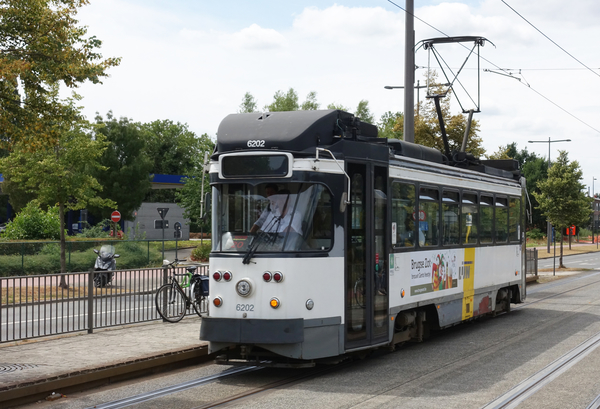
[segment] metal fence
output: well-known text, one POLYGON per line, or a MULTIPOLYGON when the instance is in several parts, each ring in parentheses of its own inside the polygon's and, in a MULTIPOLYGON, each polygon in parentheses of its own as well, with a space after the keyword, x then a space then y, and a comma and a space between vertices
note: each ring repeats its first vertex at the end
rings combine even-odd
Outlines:
POLYGON ((538 272, 538 250, 535 248, 531 249, 526 249, 526 276, 536 276, 537 278, 538 272))
MULTIPOLYGON (((90 334, 95 329, 155 320, 160 319, 155 307, 154 294, 175 270, 162 268, 116 270, 111 283, 104 287, 95 287, 93 282, 94 272, 44 275, 0 278, 0 343, 87 330, 90 334)), ((204 275, 208 273, 208 266, 199 266, 197 272, 204 275)), ((185 273, 185 267, 178 267, 176 273, 185 273)), ((205 300, 202 306, 202 312, 208 311, 205 300)), ((194 310, 187 313, 195 314, 194 310)))

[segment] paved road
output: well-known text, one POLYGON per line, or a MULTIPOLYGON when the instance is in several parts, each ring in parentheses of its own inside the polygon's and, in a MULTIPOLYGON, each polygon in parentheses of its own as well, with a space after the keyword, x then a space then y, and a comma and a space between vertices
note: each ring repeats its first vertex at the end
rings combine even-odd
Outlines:
MULTIPOLYGON (((565 256, 563 258, 563 262, 566 267, 576 269, 593 269, 600 268, 600 252, 590 253, 565 256)), ((558 269, 559 263, 559 255, 558 252, 556 258, 547 258, 538 260, 538 268, 540 269, 553 268, 554 264, 558 269)))
POLYGON ((264 369, 231 377, 207 379, 230 369, 226 366, 206 365, 172 372, 125 384, 113 385, 79 394, 70 394, 68 398, 57 402, 46 402, 28 407, 40 409, 103 407, 102 404, 199 379, 206 381, 198 386, 183 387, 171 394, 154 396, 143 403, 131 404, 128 408, 172 408, 176 409, 204 407, 239 394, 270 388, 268 392, 255 394, 241 400, 235 399, 226 407, 263 408, 300 408, 311 407, 350 408, 485 408, 499 407, 498 402, 514 399, 520 408, 585 408, 598 398, 600 391, 600 302, 597 295, 600 290, 600 272, 587 272, 547 283, 528 286, 528 302, 515 307, 510 313, 457 326, 436 334, 424 343, 407 344, 393 353, 381 351, 364 360, 338 367, 333 371, 311 376, 272 388, 278 382, 302 371, 264 369), (529 392, 514 398, 514 392, 524 388, 529 392))

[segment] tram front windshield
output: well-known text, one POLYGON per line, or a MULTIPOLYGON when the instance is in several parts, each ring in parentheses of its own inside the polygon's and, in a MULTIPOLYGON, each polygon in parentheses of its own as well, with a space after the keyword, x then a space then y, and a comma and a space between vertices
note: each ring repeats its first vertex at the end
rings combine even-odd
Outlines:
POLYGON ((321 184, 307 183, 263 183, 258 185, 244 184, 224 184, 213 187, 213 232, 212 251, 217 252, 243 252, 250 251, 254 253, 271 252, 323 251, 331 249, 333 233, 331 194, 328 189, 321 184))

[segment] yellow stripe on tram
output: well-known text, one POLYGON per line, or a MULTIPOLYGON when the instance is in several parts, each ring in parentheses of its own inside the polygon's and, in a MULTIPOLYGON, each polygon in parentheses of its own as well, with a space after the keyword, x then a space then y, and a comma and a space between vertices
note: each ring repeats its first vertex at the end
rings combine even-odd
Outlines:
POLYGON ((465 250, 463 268, 463 299, 462 318, 463 320, 472 318, 473 314, 474 277, 475 269, 475 248, 467 248, 465 250))

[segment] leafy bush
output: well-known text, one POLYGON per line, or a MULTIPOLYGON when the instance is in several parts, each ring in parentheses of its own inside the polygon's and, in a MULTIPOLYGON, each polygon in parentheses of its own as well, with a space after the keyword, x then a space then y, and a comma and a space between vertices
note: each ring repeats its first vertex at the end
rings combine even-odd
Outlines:
POLYGON ((211 250, 211 246, 210 242, 208 242, 200 245, 193 249, 192 254, 191 256, 192 260, 197 261, 204 262, 208 261, 211 250))
POLYGON ((540 240, 546 237, 545 233, 543 232, 538 228, 535 228, 528 231, 527 230, 526 237, 529 239, 536 240, 540 240))
POLYGON ((110 222, 111 221, 105 220, 94 226, 90 226, 87 222, 85 228, 80 232, 82 233, 77 234, 77 237, 84 238, 107 238, 109 235, 107 230, 105 230, 110 222))
POLYGON ((58 207, 50 207, 47 211, 43 211, 40 207, 38 202, 34 200, 27 204, 15 217, 14 219, 6 224, 6 230, 2 233, 2 237, 12 240, 58 240, 60 237, 60 220, 58 216, 58 207))
POLYGON ((8 222, 5 230, 2 234, 2 237, 12 240, 41 240, 45 239, 58 240, 60 237, 60 222, 57 207, 52 207, 45 211, 41 209, 37 201, 31 201, 23 208, 21 212, 17 214, 13 221, 8 222))

